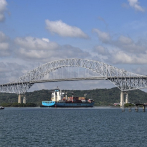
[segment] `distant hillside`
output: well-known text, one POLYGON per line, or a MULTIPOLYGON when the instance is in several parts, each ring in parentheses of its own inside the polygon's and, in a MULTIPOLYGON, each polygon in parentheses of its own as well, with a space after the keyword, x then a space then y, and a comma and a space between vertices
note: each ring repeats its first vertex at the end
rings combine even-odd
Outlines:
MULTIPOLYGON (((102 106, 108 105, 112 105, 113 103, 120 102, 120 90, 117 88, 114 88, 110 89, 102 89, 84 90, 67 90, 68 96, 71 96, 71 93, 74 92, 74 96, 77 96, 81 97, 85 95, 83 94, 87 94, 87 98, 90 98, 95 100, 95 105, 104 105, 102 106)), ((27 103, 34 103, 38 105, 38 106, 40 105, 42 101, 46 100, 50 100, 51 98, 51 94, 52 90, 39 90, 41 91, 28 92, 26 93, 27 103)), ((132 103, 147 103, 147 93, 140 90, 135 90, 133 91, 129 91, 129 101, 132 103)), ((18 100, 18 96, 15 94, 0 93, 0 105, 3 103, 16 103, 18 100)))

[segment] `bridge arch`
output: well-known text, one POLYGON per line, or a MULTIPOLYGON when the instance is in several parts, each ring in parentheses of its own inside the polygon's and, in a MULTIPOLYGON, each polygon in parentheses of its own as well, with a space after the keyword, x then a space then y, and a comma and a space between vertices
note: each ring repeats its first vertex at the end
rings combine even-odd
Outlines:
MULTIPOLYGON (((66 59, 58 60, 50 62, 49 62, 38 67, 27 73, 19 78, 16 82, 21 83, 31 81, 36 81, 41 79, 47 74, 60 68, 65 67, 69 67, 67 66, 74 67, 82 67, 93 71, 104 77, 109 80, 116 86, 120 89, 123 90, 128 88, 129 86, 127 83, 128 81, 128 77, 138 77, 142 75, 140 75, 126 71, 122 69, 119 69, 115 67, 102 62, 90 60, 82 59, 77 59, 73 58, 71 59, 66 59), (120 77, 122 78, 120 81, 120 77), (127 76, 127 80, 126 82, 126 78, 127 76)), ((131 87, 131 84, 130 86, 131 87)))
MULTIPOLYGON (((97 61, 88 60, 82 59, 62 59, 64 60, 59 60, 51 62, 49 62, 38 67, 28 72, 22 76, 18 79, 15 81, 19 83, 24 82, 38 80, 42 78, 47 74, 60 68, 65 67, 82 67, 93 71, 99 74, 99 75, 107 77, 108 75, 111 76, 111 71, 115 71, 116 73, 117 68, 114 67, 104 63, 97 61)), ((118 69, 117 74, 121 75, 126 72, 125 71, 123 72, 119 70, 118 69)))
POLYGON ((42 65, 28 72, 22 76, 20 77, 15 81, 5 84, 0 85, 0 92, 17 93, 19 93, 18 94, 27 92, 27 91, 35 82, 40 80, 46 75, 51 72, 63 67, 69 67, 67 66, 74 67, 82 67, 93 71, 104 77, 104 79, 108 80, 114 84, 116 86, 122 91, 126 91, 144 88, 147 87, 147 76, 145 76, 137 74, 121 69, 119 69, 115 67, 102 62, 90 60, 82 59, 77 59, 73 58, 71 59, 65 59, 53 61, 42 65))

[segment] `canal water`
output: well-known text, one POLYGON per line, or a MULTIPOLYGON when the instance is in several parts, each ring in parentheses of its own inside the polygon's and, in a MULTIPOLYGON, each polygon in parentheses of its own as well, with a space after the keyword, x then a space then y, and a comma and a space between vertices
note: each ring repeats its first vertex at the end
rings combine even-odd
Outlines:
POLYGON ((137 112, 133 108, 131 113, 126 109, 124 113, 120 108, 99 107, 92 108, 5 108, 4 110, 0 110, 0 147, 128 147, 132 147, 147 146, 147 112, 143 112, 142 108, 137 112))

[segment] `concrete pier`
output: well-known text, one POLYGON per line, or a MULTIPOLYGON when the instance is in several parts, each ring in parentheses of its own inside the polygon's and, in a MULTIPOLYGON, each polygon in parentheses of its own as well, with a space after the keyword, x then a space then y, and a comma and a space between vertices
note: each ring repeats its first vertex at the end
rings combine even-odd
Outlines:
POLYGON ((18 98, 18 103, 21 103, 21 95, 19 93, 18 98))
POLYGON ((22 96, 23 96, 23 103, 26 104, 26 97, 25 96, 19 94, 18 97, 18 103, 20 103, 21 105, 22 101, 22 96))
POLYGON ((143 112, 145 112, 145 109, 146 105, 144 104, 139 104, 141 103, 137 104, 136 105, 136 109, 135 109, 137 113, 138 111, 138 106, 143 106, 143 112))
POLYGON ((26 97, 24 95, 23 100, 23 104, 26 104, 26 97))
POLYGON ((126 94, 126 99, 125 103, 129 103, 128 94, 127 92, 126 94))
POLYGON ((124 93, 125 92, 121 91, 120 96, 120 107, 123 107, 124 105, 124 93))

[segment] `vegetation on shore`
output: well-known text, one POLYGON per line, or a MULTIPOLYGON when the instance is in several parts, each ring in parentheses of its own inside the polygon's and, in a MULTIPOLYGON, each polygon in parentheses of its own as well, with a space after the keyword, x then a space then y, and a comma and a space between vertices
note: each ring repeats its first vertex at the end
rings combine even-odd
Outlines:
MULTIPOLYGON (((74 92, 74 96, 79 97, 83 97, 85 93, 86 94, 87 94, 86 98, 91 99, 93 99, 95 102, 95 106, 113 106, 113 103, 119 103, 120 101, 120 91, 119 89, 115 87, 116 88, 106 89, 102 89, 84 90, 67 90, 65 91, 69 94, 67 95, 70 96, 72 95, 72 92, 74 92)), ((21 107, 40 106, 42 102, 43 101, 47 101, 51 100, 51 94, 53 90, 38 90, 40 91, 28 92, 25 95, 27 100, 27 104, 19 104, 17 103, 18 99, 18 95, 16 94, 0 93, 0 105, 3 105, 5 108, 6 106, 13 107, 21 107)), ((129 98, 129 102, 136 104, 137 103, 147 103, 147 93, 143 91, 139 90, 133 90, 135 91, 130 91, 128 92, 129 98)), ((64 90, 63 91, 64 93, 64 90)))
POLYGON ((123 107, 134 107, 136 105, 132 103, 127 103, 123 105, 125 106, 123 107))
POLYGON ((27 104, 20 103, 22 104, 16 103, 2 103, 2 106, 5 107, 34 107, 38 106, 34 103, 25 103, 27 104))

